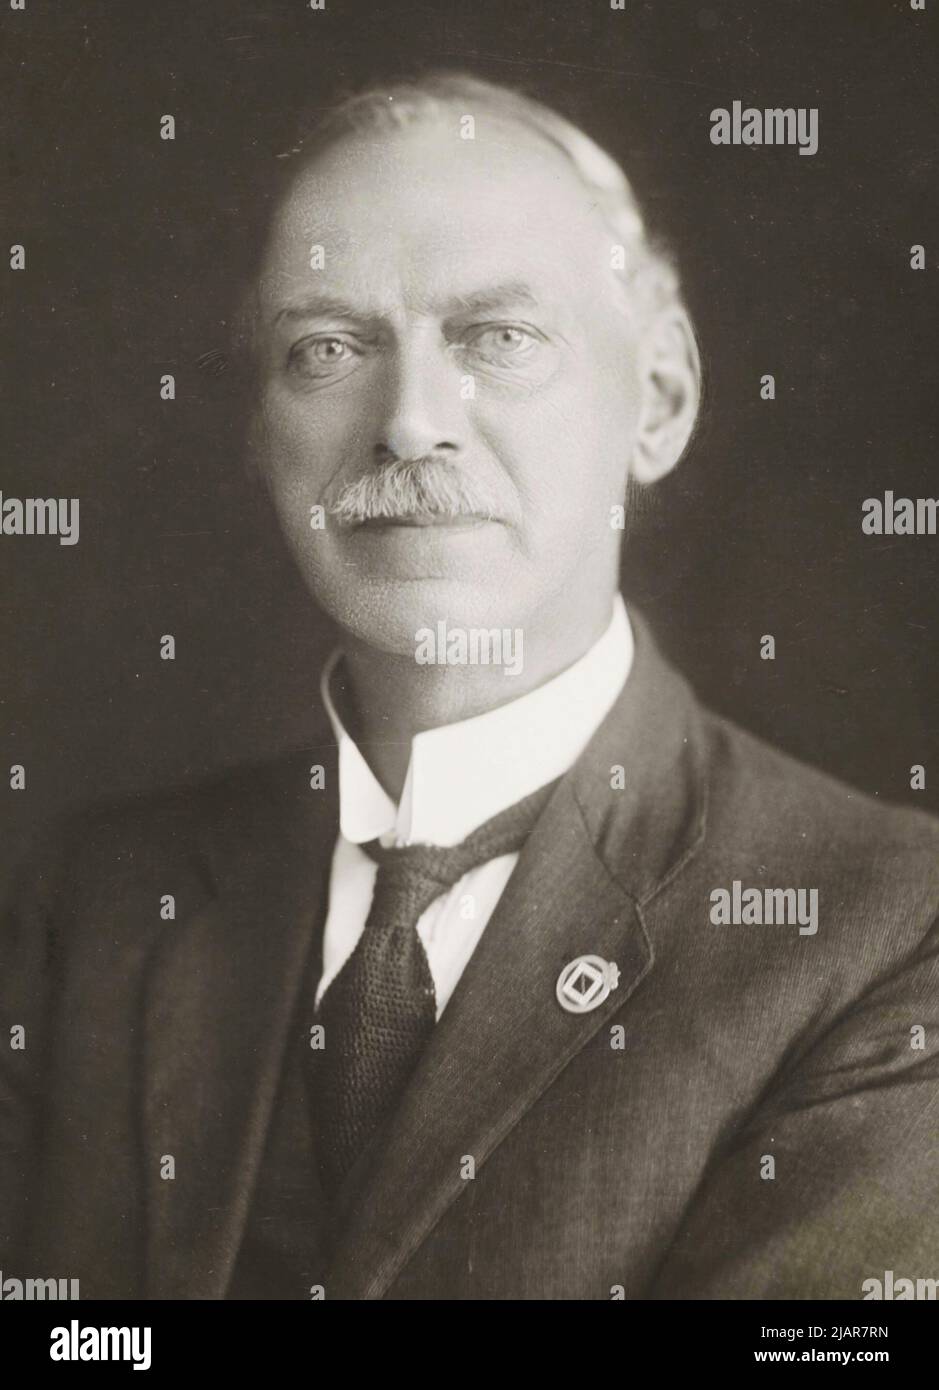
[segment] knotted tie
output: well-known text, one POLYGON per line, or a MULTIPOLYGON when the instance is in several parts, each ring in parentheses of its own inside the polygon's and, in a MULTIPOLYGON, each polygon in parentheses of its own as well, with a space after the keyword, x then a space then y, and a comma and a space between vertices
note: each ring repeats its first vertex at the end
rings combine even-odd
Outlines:
POLYGON ((324 1045, 314 1083, 320 1172, 326 1192, 335 1191, 375 1132, 394 1109, 437 1018, 433 978, 416 925, 433 900, 450 890, 467 872, 492 859, 521 849, 556 784, 550 783, 483 824, 455 848, 416 845, 384 849, 377 840, 361 846, 378 865, 370 910, 357 946, 323 995, 316 1018, 324 1026, 324 1045))

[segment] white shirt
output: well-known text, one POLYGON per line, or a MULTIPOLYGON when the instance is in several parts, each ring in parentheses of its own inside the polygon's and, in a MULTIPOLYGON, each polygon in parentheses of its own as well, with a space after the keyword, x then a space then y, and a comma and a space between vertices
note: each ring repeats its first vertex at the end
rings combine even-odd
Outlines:
MULTIPOLYGON (((429 844, 448 847, 459 843, 484 822, 563 774, 576 760, 619 696, 632 665, 633 637, 623 599, 617 594, 607 630, 577 662, 543 685, 482 715, 420 733, 414 739, 400 803, 397 807, 373 775, 360 750, 344 728, 329 693, 329 679, 339 655, 332 656, 323 673, 320 692, 338 744, 340 828, 333 854, 323 948, 323 973, 317 991, 317 1003, 350 955, 361 936, 370 906, 377 866, 359 846, 378 837, 384 845, 429 844)), ((439 1019, 516 865, 518 853, 501 856, 473 869, 426 910, 417 923, 434 982, 439 1019)))

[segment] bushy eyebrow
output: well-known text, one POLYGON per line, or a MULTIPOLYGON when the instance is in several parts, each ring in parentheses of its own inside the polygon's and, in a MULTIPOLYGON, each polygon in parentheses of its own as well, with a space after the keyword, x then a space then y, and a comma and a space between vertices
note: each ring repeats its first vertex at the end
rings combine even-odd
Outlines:
POLYGON ((281 307, 275 314, 273 321, 275 325, 285 320, 294 321, 315 318, 343 318, 348 319, 377 318, 381 316, 373 312, 364 313, 347 302, 331 296, 318 294, 304 297, 281 307))
MULTIPOLYGON (((541 302, 530 286, 521 281, 510 281, 464 294, 453 294, 438 309, 443 318, 472 314, 497 312, 511 306, 540 307, 541 302)), ((275 325, 283 321, 293 322, 318 318, 338 318, 378 324, 387 321, 387 316, 379 309, 352 305, 348 301, 326 294, 312 294, 282 306, 276 313, 273 321, 275 325)))
POLYGON ((450 312, 475 313, 495 312, 511 305, 519 305, 532 308, 540 307, 541 301, 529 285, 521 281, 511 281, 464 295, 454 295, 448 305, 450 312))

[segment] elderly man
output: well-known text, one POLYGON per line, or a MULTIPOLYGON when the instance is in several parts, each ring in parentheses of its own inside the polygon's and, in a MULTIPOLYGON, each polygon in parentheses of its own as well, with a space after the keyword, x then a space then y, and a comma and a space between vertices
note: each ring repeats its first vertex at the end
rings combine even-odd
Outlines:
POLYGON ((3 1269, 80 1278, 82 1296, 250 1298, 859 1298, 888 1270, 914 1278, 936 1273, 939 1091, 939 832, 929 818, 884 808, 777 753, 702 709, 617 593, 624 502, 674 467, 693 433, 700 361, 673 271, 649 243, 626 177, 584 134, 530 99, 456 73, 370 91, 331 112, 291 159, 246 314, 257 385, 251 447, 310 592, 342 634, 326 670, 308 753, 86 822, 26 869, 3 946, 2 1025, 26 1041, 2 1055, 3 1269))

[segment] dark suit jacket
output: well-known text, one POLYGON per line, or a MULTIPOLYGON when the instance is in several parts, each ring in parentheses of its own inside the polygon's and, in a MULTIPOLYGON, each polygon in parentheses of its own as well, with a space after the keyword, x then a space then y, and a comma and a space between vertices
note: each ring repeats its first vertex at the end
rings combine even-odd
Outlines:
MULTIPOLYGON (((549 803, 427 1048, 352 1211, 325 1279, 326 1298, 606 1298, 621 1288, 627 1298, 860 1298, 865 1278, 939 1276, 939 828, 923 814, 885 808, 778 753, 701 708, 637 621, 636 663, 621 699, 549 803), (710 893, 737 880, 745 886, 819 889, 819 931, 810 937, 793 926, 711 925, 710 893), (561 967, 583 952, 617 963, 621 982, 601 1007, 578 1016, 561 1010, 554 991, 561 967), (611 788, 611 767, 625 767, 625 790, 611 788)), ((317 931, 336 826, 334 750, 326 740, 302 756, 70 826, 56 854, 43 853, 28 867, 2 942, 0 1029, 26 1025, 27 1049, 0 1051, 1 1268, 9 1275, 80 1278, 82 1297, 224 1297, 248 1215, 293 1012, 317 931), (311 764, 327 766, 327 792, 309 789, 311 764), (159 916, 164 894, 176 897, 176 921, 159 916), (176 1179, 160 1178, 162 1155, 175 1157, 176 1179)))

